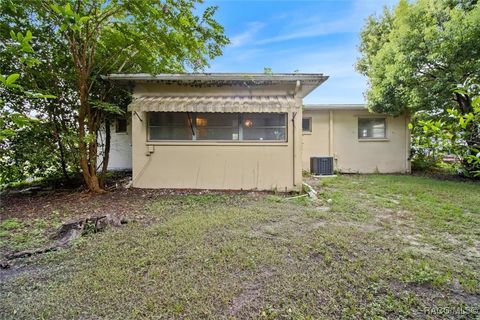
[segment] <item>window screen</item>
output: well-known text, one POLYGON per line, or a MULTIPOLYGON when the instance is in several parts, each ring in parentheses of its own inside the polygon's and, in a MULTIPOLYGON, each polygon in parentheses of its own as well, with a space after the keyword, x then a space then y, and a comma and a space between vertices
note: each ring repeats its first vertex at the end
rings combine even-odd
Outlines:
POLYGON ((312 118, 303 118, 302 121, 302 128, 303 132, 311 132, 312 130, 312 118))
POLYGON ((250 141, 254 140, 273 141, 286 141, 287 127, 287 114, 267 113, 254 113, 250 114, 244 113, 197 113, 175 112, 148 112, 148 124, 149 140, 206 140, 229 141, 250 141))
POLYGON ((196 140, 239 140, 238 118, 238 114, 224 113, 199 113, 195 115, 196 135, 196 140))
POLYGON ((358 139, 379 139, 386 138, 386 118, 358 118, 358 139))
POLYGON ((286 141, 286 114, 253 113, 251 114, 242 114, 242 122, 243 140, 267 140, 286 141))
POLYGON ((192 140, 193 133, 192 135, 191 117, 188 113, 180 112, 149 112, 149 140, 192 140))

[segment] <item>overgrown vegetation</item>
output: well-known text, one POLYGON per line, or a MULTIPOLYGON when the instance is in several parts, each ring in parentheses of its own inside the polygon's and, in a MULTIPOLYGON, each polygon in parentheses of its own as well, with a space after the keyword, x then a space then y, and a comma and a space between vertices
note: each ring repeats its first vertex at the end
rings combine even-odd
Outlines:
POLYGON ((396 115, 406 113, 412 116, 413 156, 416 161, 426 166, 434 164, 445 155, 452 155, 457 157, 461 166, 460 173, 469 176, 480 176, 480 121, 478 107, 478 88, 480 69, 480 52, 477 47, 480 42, 480 5, 477 1, 461 0, 442 1, 430 0, 422 0, 410 1, 402 0, 392 9, 385 9, 382 15, 370 17, 361 33, 360 58, 357 64, 358 71, 369 78, 369 86, 366 94, 368 106, 372 111, 396 115))
MULTIPOLYGON (((467 319, 474 317, 480 294, 479 272, 480 184, 440 181, 420 177, 371 175, 367 176, 341 176, 336 178, 309 181, 319 192, 320 202, 286 200, 283 196, 251 193, 235 194, 172 195, 157 197, 140 197, 139 205, 146 205, 142 214, 146 220, 122 228, 88 236, 66 251, 50 253, 24 262, 27 266, 0 276, 0 317, 6 319, 57 318, 150 318, 160 315, 166 318, 248 318, 271 319, 366 318, 441 318, 446 315, 433 312, 454 312, 446 316, 467 319)), ((13 223, 27 224, 22 220, 13 223)))
POLYGON ((32 99, 13 90, 0 90, 2 122, 7 123, 12 134, 1 141, 8 151, 1 155, 2 172, 0 185, 27 177, 38 177, 49 172, 69 178, 72 173, 80 172, 88 189, 95 192, 103 192, 103 181, 108 165, 109 136, 110 124, 115 117, 123 116, 130 99, 128 88, 119 88, 101 79, 101 75, 112 73, 143 72, 157 74, 163 72, 184 72, 188 70, 199 70, 208 65, 209 60, 219 56, 224 45, 228 43, 221 26, 214 19, 216 7, 207 7, 203 10, 197 7, 198 0, 174 1, 130 0, 124 1, 70 1, 44 0, 20 1, 5 0, 0 2, 0 36, 0 68, 2 75, 14 74, 19 85, 37 92, 53 95, 51 99, 32 99), (31 44, 28 51, 29 59, 18 59, 19 47, 23 47, 26 36, 31 44), (28 119, 19 129, 11 118, 12 113, 28 119), (104 144, 97 139, 102 125, 106 131, 104 144), (36 140, 36 134, 47 139, 36 140), (97 156, 104 153, 100 164, 97 156), (47 154, 50 158, 46 161, 42 154, 47 154), (35 123, 36 127, 27 126, 30 122, 35 123), (37 148, 32 148, 32 144, 37 144, 37 148))

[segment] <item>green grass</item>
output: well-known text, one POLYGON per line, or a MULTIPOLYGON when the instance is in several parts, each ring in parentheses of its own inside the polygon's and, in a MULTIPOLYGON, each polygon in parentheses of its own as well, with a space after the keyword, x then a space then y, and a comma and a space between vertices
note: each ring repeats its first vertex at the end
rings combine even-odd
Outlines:
MULTIPOLYGON (((368 176, 341 176, 333 179, 308 181, 318 187, 320 201, 312 203, 305 198, 287 199, 280 195, 211 195, 169 196, 146 204, 145 214, 149 223, 132 223, 123 227, 84 237, 69 249, 29 259, 27 271, 0 281, 0 319, 56 318, 97 318, 120 319, 155 318, 224 318, 295 319, 340 318, 424 318, 432 307, 460 308, 475 307, 479 304, 480 184, 438 181, 421 177, 372 175, 368 176)), ((7 232, 14 230, 2 227, 7 232)))
POLYGON ((51 216, 47 219, 41 218, 37 218, 24 221, 17 219, 7 219, 1 222, 0 223, 0 253, 3 251, 16 251, 34 248, 47 244, 50 240, 50 236, 49 232, 62 224, 57 212, 52 212, 51 216))

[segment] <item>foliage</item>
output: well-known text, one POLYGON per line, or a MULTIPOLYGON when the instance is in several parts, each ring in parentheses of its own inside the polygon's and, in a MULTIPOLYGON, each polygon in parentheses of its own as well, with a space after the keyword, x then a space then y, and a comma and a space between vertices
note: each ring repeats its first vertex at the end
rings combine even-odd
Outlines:
MULTIPOLYGON (((49 131, 44 129, 42 121, 19 112, 13 107, 10 99, 6 101, 0 100, 0 185, 23 180, 30 177, 46 177, 56 165, 56 158, 51 155, 56 153, 50 142, 52 137, 49 131)), ((42 64, 39 60, 33 57, 34 51, 30 43, 33 37, 31 31, 26 31, 25 35, 11 31, 10 34, 11 38, 10 42, 4 44, 3 54, 7 53, 12 58, 16 58, 15 69, 24 66, 32 66, 42 64)), ((52 95, 28 90, 23 86, 17 83, 21 76, 18 72, 7 75, 0 75, 0 91, 2 97, 15 97, 22 100, 27 104, 35 101, 56 98, 52 95)))
MULTIPOLYGON (((3 139, 0 143, 0 181, 2 185, 34 178, 43 178, 58 177, 61 175, 57 144, 51 142, 55 140, 49 123, 38 119, 21 117, 22 121, 15 120, 16 114, 11 114, 5 113, 3 119, 4 131, 10 133, 7 139, 3 139)), ((68 172, 76 171, 73 168, 67 167, 68 172)))
MULTIPOLYGON (((393 10, 385 9, 382 15, 369 18, 361 34, 360 57, 357 63, 357 70, 368 78, 369 86, 366 95, 369 110, 394 115, 406 113, 428 124, 432 124, 436 127, 442 123, 451 123, 455 117, 460 122, 474 112, 469 91, 453 91, 457 86, 470 82, 477 82, 480 71, 480 52, 477 47, 480 42, 480 5, 475 1, 451 0, 446 1, 426 0, 409 1, 401 0, 393 10)), ((462 148, 461 144, 466 142, 470 151, 457 153, 463 155, 472 154, 478 147, 478 132, 473 129, 479 126, 475 116, 460 139, 432 139, 441 144, 440 149, 457 151, 462 148)), ((424 131, 413 127, 414 141, 423 144, 432 137, 419 137, 424 131)), ((464 161, 466 173, 474 169, 468 166, 470 159, 464 161)), ((464 125, 459 123, 455 127, 459 129, 464 125)))
MULTIPOLYGON (((451 108, 447 109, 448 116, 435 120, 420 114, 416 116, 415 120, 417 127, 421 132, 416 136, 416 145, 419 153, 425 154, 425 150, 442 154, 454 155, 463 162, 463 168, 467 168, 464 174, 476 177, 480 177, 480 92, 478 85, 472 85, 467 88, 461 88, 454 90, 458 93, 463 94, 469 94, 472 98, 472 111, 467 113, 462 113, 457 109, 451 108)), ((436 155, 430 155, 434 160, 436 155)))
MULTIPOLYGON (((129 100, 129 92, 112 86, 101 79, 102 74, 121 72, 145 72, 149 73, 176 72, 201 69, 208 64, 208 60, 221 54, 221 48, 228 42, 223 33, 223 28, 213 19, 216 7, 208 7, 202 12, 195 6, 199 1, 194 0, 174 1, 132 0, 124 1, 78 1, 34 0, 23 2, 6 0, 1 2, 0 32, 4 35, 11 29, 32 30, 35 52, 38 60, 46 62, 39 66, 34 63, 23 66, 26 81, 39 91, 49 90, 58 97, 54 102, 28 104, 13 95, 8 96, 10 107, 23 113, 40 112, 42 116, 56 128, 56 142, 62 155, 62 169, 65 173, 70 162, 66 155, 75 154, 86 184, 91 191, 101 191, 101 182, 97 176, 99 147, 97 136, 102 125, 109 125, 109 121, 117 115, 123 113, 129 100), (69 134, 75 132, 74 137, 69 134)), ((6 52, 2 52, 2 67, 11 65, 12 57, 6 52)), ((108 157, 103 157, 102 170, 106 170, 108 157)))

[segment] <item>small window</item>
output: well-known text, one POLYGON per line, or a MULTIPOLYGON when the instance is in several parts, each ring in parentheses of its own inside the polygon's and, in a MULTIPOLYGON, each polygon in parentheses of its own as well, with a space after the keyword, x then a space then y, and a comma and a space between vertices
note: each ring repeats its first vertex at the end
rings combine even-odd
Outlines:
POLYGON ((302 121, 302 128, 303 132, 312 132, 312 118, 303 118, 302 121))
POLYGON ((358 118, 358 139, 386 139, 386 118, 358 118))
POLYGON ((286 114, 262 113, 255 113, 251 114, 242 114, 241 123, 243 134, 243 140, 255 140, 278 141, 286 141, 286 114))
POLYGON ((115 132, 118 133, 126 133, 127 131, 127 119, 123 118, 118 118, 117 120, 116 118, 116 123, 115 132))

